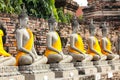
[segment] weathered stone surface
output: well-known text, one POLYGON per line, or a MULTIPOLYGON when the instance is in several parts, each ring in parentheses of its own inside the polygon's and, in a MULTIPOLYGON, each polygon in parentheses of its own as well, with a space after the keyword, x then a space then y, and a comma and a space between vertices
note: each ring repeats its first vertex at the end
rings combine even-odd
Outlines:
POLYGON ((79 74, 90 74, 97 73, 97 68, 93 66, 91 67, 77 67, 77 69, 79 72, 79 74))
POLYGON ((79 72, 79 74, 90 74, 97 73, 97 69, 94 65, 93 67, 93 62, 77 62, 75 63, 74 64, 74 65, 79 72))
POLYGON ((25 80, 24 76, 19 73, 18 71, 18 67, 14 66, 1 66, 0 69, 0 80, 25 80))
POLYGON ((75 61, 74 66, 86 66, 84 67, 89 66, 93 66, 93 62, 76 62, 75 61))
POLYGON ((120 70, 120 60, 109 60, 108 63, 111 67, 112 70, 120 70))
POLYGON ((50 64, 50 69, 55 72, 55 77, 58 78, 62 78, 63 77, 64 78, 77 76, 78 74, 78 72, 74 66, 74 64, 72 63, 66 63, 60 64, 54 63, 56 64, 50 64))
POLYGON ((108 64, 120 64, 120 60, 110 60, 109 59, 108 64))
POLYGON ((54 80, 79 80, 79 76, 75 76, 77 77, 73 77, 63 78, 57 78, 54 80))
POLYGON ((96 65, 108 65, 108 62, 106 61, 93 61, 93 64, 96 65))
POLYGON ((111 70, 111 67, 108 65, 102 65, 104 66, 100 65, 96 65, 95 67, 96 67, 98 72, 106 73, 111 70))
POLYGON ((39 64, 41 65, 31 66, 21 66, 19 67, 19 71, 25 76, 25 80, 39 80, 37 79, 42 80, 54 80, 55 79, 55 75, 54 72, 52 72, 49 68, 51 67, 47 64, 39 64))
POLYGON ((28 74, 24 74, 25 78, 25 80, 54 80, 55 79, 55 75, 54 72, 50 71, 51 72, 44 72, 40 73, 28 74))
POLYGON ((25 80, 25 77, 22 75, 18 75, 14 76, 10 76, 4 77, 0 77, 0 80, 25 80))
POLYGON ((19 67, 19 71, 24 74, 31 74, 36 73, 47 72, 51 70, 49 68, 51 67, 47 64, 39 64, 41 65, 31 66, 21 66, 19 67))
POLYGON ((64 71, 54 71, 55 73, 55 77, 58 78, 66 78, 71 77, 71 78, 75 76, 78 76, 78 71, 76 70, 68 70, 64 71))
POLYGON ((65 63, 61 64, 55 63, 54 64, 50 64, 50 69, 54 71, 62 71, 75 69, 74 64, 72 63, 65 63))
POLYGON ((111 70, 110 64, 109 66, 107 61, 94 61, 93 63, 97 69, 98 72, 106 73, 111 70))

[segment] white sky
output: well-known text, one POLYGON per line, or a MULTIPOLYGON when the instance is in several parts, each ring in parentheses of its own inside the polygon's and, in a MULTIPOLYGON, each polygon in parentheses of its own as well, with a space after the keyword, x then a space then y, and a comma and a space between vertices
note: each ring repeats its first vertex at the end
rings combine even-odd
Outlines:
POLYGON ((87 6, 88 3, 87 0, 72 0, 75 1, 81 6, 87 6))

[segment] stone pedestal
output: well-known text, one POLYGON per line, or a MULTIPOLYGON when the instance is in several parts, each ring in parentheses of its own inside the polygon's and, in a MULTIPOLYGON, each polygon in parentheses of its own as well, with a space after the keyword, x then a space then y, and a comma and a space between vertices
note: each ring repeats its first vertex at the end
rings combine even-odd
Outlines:
POLYGON ((25 80, 24 76, 19 73, 18 71, 18 67, 14 66, 3 66, 1 67, 0 68, 0 80, 25 80))
POLYGON ((120 60, 109 60, 108 63, 110 65, 112 70, 117 70, 115 71, 120 70, 120 60))
POLYGON ((47 64, 39 64, 41 65, 31 66, 21 66, 20 65, 19 70, 21 73, 22 74, 25 76, 25 80, 54 80, 55 79, 55 75, 54 72, 52 72, 49 68, 51 67, 47 64))
MULTIPOLYGON (((54 63, 56 64, 50 64, 50 67, 52 71, 54 71, 56 79, 57 78, 66 78, 71 77, 71 78, 76 76, 77 77, 78 76, 78 72, 74 66, 73 63, 66 63, 60 64, 54 63)), ((73 80, 74 80, 74 79, 73 78, 73 80)))
POLYGON ((93 67, 93 62, 75 62, 74 65, 77 69, 79 72, 79 74, 90 74, 97 73, 97 69, 94 65, 93 67))
POLYGON ((109 66, 107 61, 94 61, 93 63, 97 69, 98 72, 106 73, 111 70, 110 64, 109 66))

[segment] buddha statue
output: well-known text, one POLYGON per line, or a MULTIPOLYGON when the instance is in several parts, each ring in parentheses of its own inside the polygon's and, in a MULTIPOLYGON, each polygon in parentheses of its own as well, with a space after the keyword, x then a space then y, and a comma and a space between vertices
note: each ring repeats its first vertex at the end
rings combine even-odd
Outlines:
POLYGON ((5 37, 6 31, 5 28, 4 28, 2 23, 0 23, 0 66, 14 66, 16 62, 16 59, 10 53, 7 53, 4 49, 3 45, 5 42, 2 41, 5 39, 4 37, 5 37), (3 38, 4 38, 4 39, 3 38))
POLYGON ((76 16, 73 17, 72 26, 73 31, 72 34, 70 36, 70 43, 69 54, 73 57, 73 61, 76 61, 74 62, 79 61, 81 62, 86 61, 91 61, 93 57, 92 55, 87 54, 84 48, 84 45, 81 35, 78 34, 77 31, 78 33, 79 24, 76 18, 76 16))
POLYGON ((93 19, 92 18, 89 26, 89 31, 90 35, 88 39, 88 48, 87 53, 93 56, 93 61, 104 60, 106 60, 107 57, 106 56, 102 54, 100 46, 98 42, 98 40, 95 36, 95 28, 93 23, 93 19))
POLYGON ((23 10, 19 16, 18 17, 19 22, 20 26, 21 27, 17 28, 16 32, 16 36, 17 44, 18 52, 16 56, 16 61, 17 59, 16 65, 21 65, 19 66, 27 65, 31 65, 35 66, 33 65, 43 64, 47 63, 47 57, 43 55, 41 56, 39 56, 36 52, 35 48, 34 47, 34 39, 32 31, 30 30, 27 24, 29 19, 28 20, 28 16, 24 10, 23 10))
POLYGON ((101 40, 100 39, 100 44, 101 50, 104 55, 106 55, 108 60, 114 60, 119 59, 119 55, 112 53, 111 48, 111 43, 109 38, 107 37, 108 31, 106 27, 106 23, 104 22, 105 23, 101 25, 102 29, 102 34, 103 36, 101 40))
POLYGON ((68 63, 72 61, 72 56, 68 55, 65 55, 62 50, 61 40, 60 37, 56 31, 57 25, 57 23, 53 15, 54 14, 52 14, 48 21, 49 28, 49 32, 47 34, 47 48, 45 52, 45 57, 46 55, 48 59, 48 63, 60 63, 58 64, 64 63, 68 63))

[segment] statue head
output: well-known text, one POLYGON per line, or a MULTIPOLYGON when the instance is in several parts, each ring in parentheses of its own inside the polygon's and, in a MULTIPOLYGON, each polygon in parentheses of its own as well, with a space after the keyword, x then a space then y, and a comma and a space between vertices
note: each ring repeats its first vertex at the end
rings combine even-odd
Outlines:
POLYGON ((103 35, 107 35, 107 29, 105 21, 104 24, 103 22, 101 26, 102 28, 102 33, 103 35))
POLYGON ((95 27, 93 23, 93 19, 91 19, 89 27, 89 30, 90 34, 96 35, 95 34, 95 27))
POLYGON ((72 29, 77 31, 79 27, 79 22, 78 24, 77 17, 75 16, 73 16, 72 23, 72 29))
POLYGON ((21 13, 18 17, 20 24, 20 26, 24 27, 22 26, 27 27, 28 19, 29 21, 28 16, 26 12, 24 7, 21 13))
POLYGON ((57 23, 53 14, 52 14, 48 20, 48 24, 50 28, 50 29, 55 30, 56 30, 57 26, 57 23))

